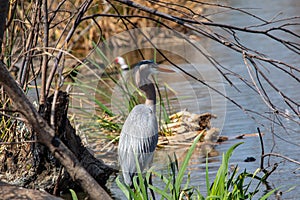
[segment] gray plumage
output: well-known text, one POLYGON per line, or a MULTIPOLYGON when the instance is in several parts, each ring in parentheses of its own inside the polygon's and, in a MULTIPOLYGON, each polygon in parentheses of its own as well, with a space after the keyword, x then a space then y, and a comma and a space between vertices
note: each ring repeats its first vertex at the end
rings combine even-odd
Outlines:
POLYGON ((145 104, 141 104, 134 107, 128 116, 124 123, 120 136, 118 151, 119 163, 121 167, 124 180, 127 185, 131 186, 133 176, 137 173, 135 157, 137 158, 142 171, 150 165, 153 159, 153 155, 158 141, 158 126, 156 116, 156 111, 155 107, 156 101, 155 88, 152 82, 148 77, 153 73, 155 73, 155 69, 157 65, 151 61, 141 61, 136 67, 134 71, 134 76, 136 84, 141 90, 145 92, 146 96, 146 100, 145 104))

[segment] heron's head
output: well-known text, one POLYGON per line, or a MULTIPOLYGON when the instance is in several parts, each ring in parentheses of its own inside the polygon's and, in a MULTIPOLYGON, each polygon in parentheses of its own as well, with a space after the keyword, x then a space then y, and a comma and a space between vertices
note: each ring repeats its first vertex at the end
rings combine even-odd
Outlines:
POLYGON ((174 72, 174 71, 166 69, 160 67, 152 60, 142 60, 136 65, 135 70, 135 77, 136 85, 139 87, 148 84, 152 83, 152 82, 149 78, 150 75, 156 74, 159 72, 174 72))
POLYGON ((150 60, 141 60, 135 67, 135 81, 137 86, 140 87, 144 85, 152 83, 152 82, 149 78, 150 75, 157 73, 156 67, 157 69, 157 65, 154 61, 150 60))

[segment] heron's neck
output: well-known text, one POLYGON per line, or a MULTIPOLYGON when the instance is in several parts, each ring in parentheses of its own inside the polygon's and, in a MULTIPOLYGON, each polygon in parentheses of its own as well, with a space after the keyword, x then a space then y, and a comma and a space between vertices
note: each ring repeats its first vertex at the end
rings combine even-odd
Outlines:
POLYGON ((148 83, 150 84, 146 84, 140 87, 141 90, 145 92, 146 96, 145 106, 146 105, 147 105, 151 107, 154 112, 156 112, 156 98, 155 87, 153 83, 148 83))

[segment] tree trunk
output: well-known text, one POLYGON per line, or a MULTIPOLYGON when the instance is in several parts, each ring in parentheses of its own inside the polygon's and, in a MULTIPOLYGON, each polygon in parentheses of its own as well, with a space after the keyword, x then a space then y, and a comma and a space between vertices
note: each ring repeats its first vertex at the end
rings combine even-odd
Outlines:
POLYGON ((1 0, 0 3, 0 56, 2 51, 2 47, 4 32, 5 28, 6 24, 5 25, 6 21, 7 14, 9 2, 8 0, 1 0))
POLYGON ((13 102, 14 106, 18 112, 22 114, 29 124, 37 134, 37 140, 41 143, 48 147, 50 151, 60 162, 66 169, 70 175, 72 179, 79 183, 82 187, 89 195, 91 199, 111 199, 107 193, 84 168, 80 163, 78 159, 66 146, 59 138, 55 136, 55 132, 48 124, 39 114, 34 107, 29 101, 23 92, 9 73, 6 67, 2 61, 0 61, 0 84, 3 86, 4 90, 13 102))
MULTIPOLYGON (((75 129, 71 125, 67 117, 69 101, 69 95, 65 92, 59 91, 57 94, 56 102, 53 102, 54 95, 48 97, 44 105, 41 105, 39 111, 40 115, 50 124, 52 104, 55 103, 55 109, 54 124, 55 136, 59 138, 72 152, 76 156, 80 163, 96 180, 104 188, 107 180, 108 180, 109 176, 114 170, 108 166, 104 164, 102 160, 97 159, 82 145, 81 138, 76 133, 75 129)), ((28 182, 27 184, 34 185, 41 184, 42 189, 48 188, 52 194, 55 186, 59 189, 54 191, 55 195, 62 191, 67 192, 69 188, 73 189, 78 188, 78 183, 74 182, 70 176, 65 170, 61 173, 57 173, 60 169, 60 165, 44 145, 34 143, 33 147, 35 167, 36 168, 35 172, 32 176, 36 177, 36 174, 39 174, 39 181, 36 180, 28 182), (59 180, 58 183, 51 184, 50 180, 59 180)), ((31 178, 26 178, 29 180, 34 180, 31 178)))

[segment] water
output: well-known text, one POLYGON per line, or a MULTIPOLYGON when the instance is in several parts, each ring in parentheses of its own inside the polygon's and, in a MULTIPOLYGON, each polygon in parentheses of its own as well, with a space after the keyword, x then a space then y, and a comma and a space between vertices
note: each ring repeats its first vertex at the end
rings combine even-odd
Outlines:
MULTIPOLYGON (((300 139, 300 129, 299 124, 293 122, 293 119, 288 119, 280 118, 280 122, 287 126, 287 131, 266 118, 276 119, 264 102, 257 94, 237 78, 232 76, 230 77, 234 84, 239 90, 238 92, 224 80, 219 78, 208 80, 209 84, 220 88, 224 87, 226 95, 245 108, 256 112, 263 115, 263 117, 251 112, 245 112, 232 103, 207 88, 199 83, 188 78, 180 73, 178 73, 170 78, 170 75, 160 75, 158 80, 163 80, 178 93, 172 95, 177 99, 173 101, 175 110, 186 108, 190 111, 196 113, 211 112, 218 115, 217 119, 212 121, 214 127, 221 128, 221 135, 231 138, 241 134, 257 132, 258 126, 264 134, 263 138, 265 150, 265 153, 274 152, 294 159, 299 161, 300 139)), ((220 163, 222 153, 235 143, 242 141, 245 142, 234 153, 230 161, 231 166, 238 164, 241 172, 245 167, 248 172, 254 172, 260 165, 261 145, 258 137, 248 137, 242 140, 234 139, 225 142, 215 147, 218 155, 210 158, 209 168, 211 177, 214 177, 220 163), (253 157, 257 160, 254 162, 243 162, 248 157, 253 157)), ((275 163, 278 163, 278 167, 271 175, 268 179, 269 183, 272 188, 279 188, 283 192, 282 199, 297 199, 300 184, 299 165, 289 162, 277 157, 271 157, 271 159, 265 158, 264 166, 267 167, 270 163, 269 171, 275 163), (289 191, 287 190, 296 185, 296 189, 289 191)), ((267 20, 291 16, 296 16, 300 10, 300 2, 296 0, 280 1, 237 1, 225 1, 227 5, 234 7, 245 8, 252 8, 249 11, 267 20)), ((274 59, 282 59, 288 63, 299 67, 300 59, 298 55, 286 50, 280 43, 268 40, 263 36, 258 36, 254 34, 249 34, 239 33, 240 42, 254 49, 262 52, 274 59)), ((250 78, 241 56, 211 41, 201 41, 201 45, 214 57, 225 66, 231 70, 249 80, 250 78)), ((277 87, 299 103, 300 96, 299 89, 299 83, 284 74, 270 65, 264 63, 264 71, 277 87)), ((192 179, 191 185, 195 186, 199 186, 201 191, 205 191, 205 158, 201 149, 197 149, 190 162, 189 169, 192 179)), ((258 20, 244 16, 237 12, 221 12, 211 17, 219 23, 229 24, 238 26, 258 24, 258 20)), ((172 155, 175 151, 179 159, 184 156, 186 149, 175 149, 170 148, 158 150, 155 155, 154 164, 159 170, 166 168, 167 154, 172 155)), ((284 104, 281 97, 277 92, 266 86, 266 90, 270 96, 273 103, 282 109, 285 113, 291 113, 291 109, 284 104)), ((198 63, 193 66, 185 65, 180 66, 188 71, 203 69, 207 72, 202 71, 202 77, 206 76, 213 77, 205 63, 198 63)), ((114 183, 110 183, 111 190, 115 197, 122 199, 123 195, 114 183)), ((293 30, 299 34, 300 30, 300 26, 294 26, 293 30)), ((299 121, 299 118, 295 117, 294 120, 299 121)), ((266 80, 262 83, 266 85, 266 80)))

